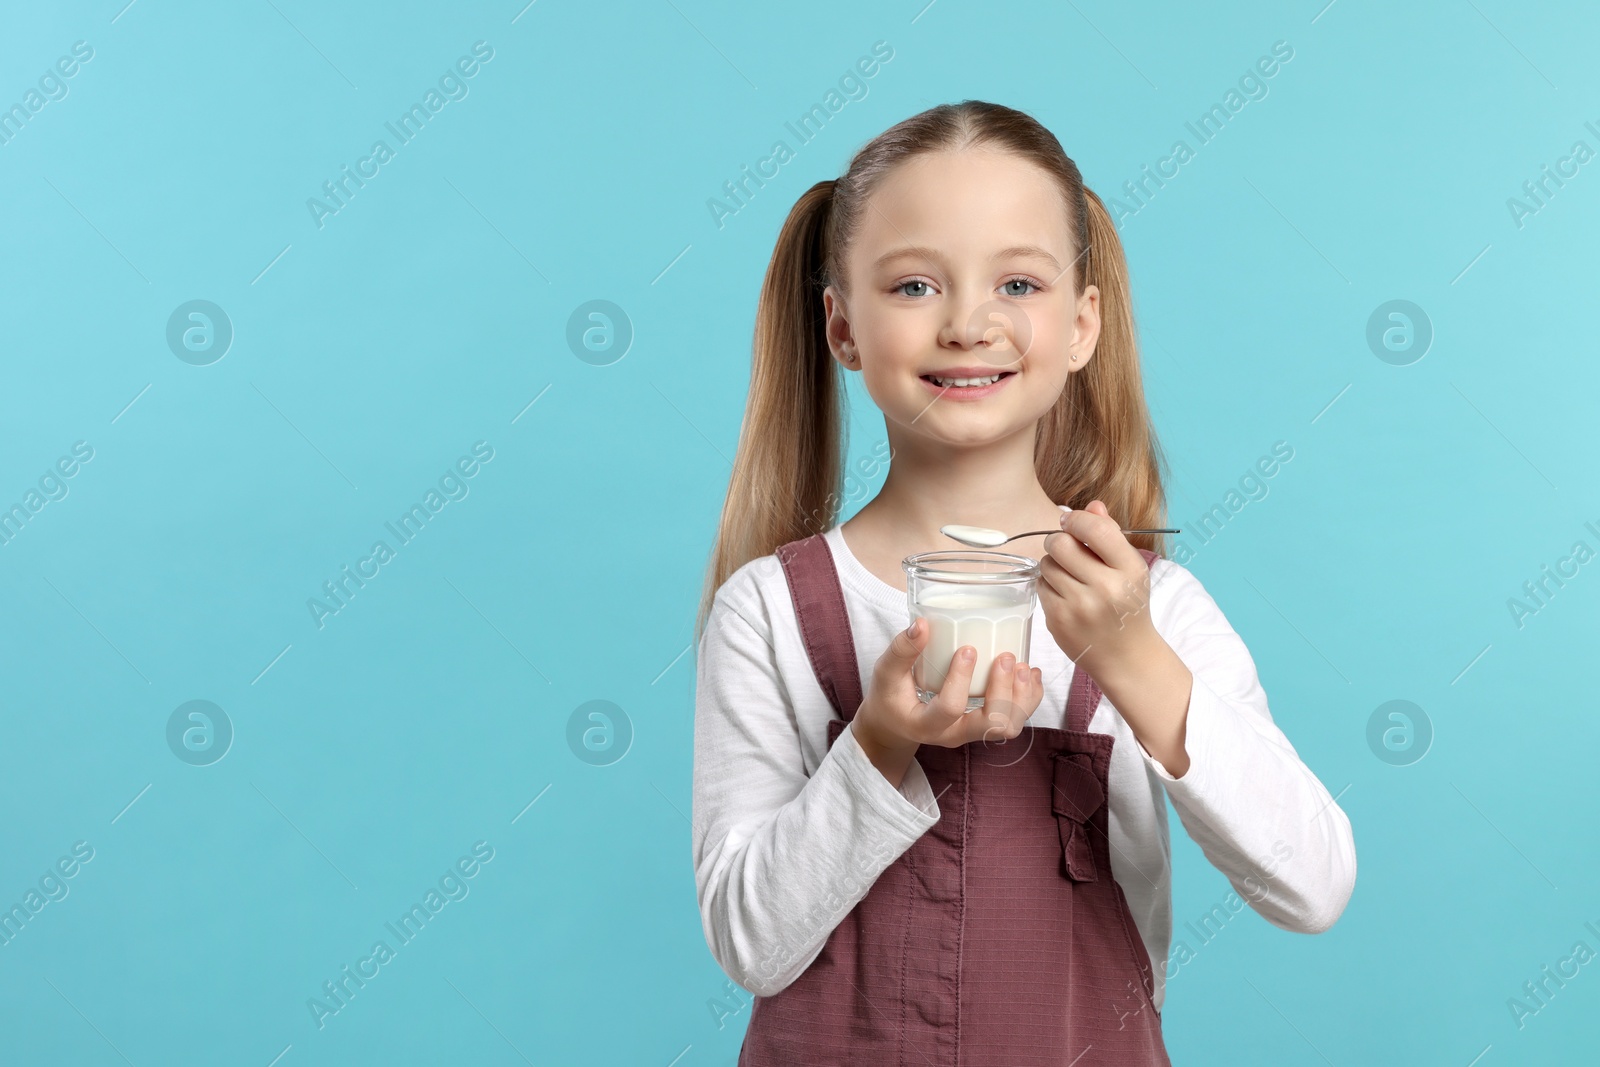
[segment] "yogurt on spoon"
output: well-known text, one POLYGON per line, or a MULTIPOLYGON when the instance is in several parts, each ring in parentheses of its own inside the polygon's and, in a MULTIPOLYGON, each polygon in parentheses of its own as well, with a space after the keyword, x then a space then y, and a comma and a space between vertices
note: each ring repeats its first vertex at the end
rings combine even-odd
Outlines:
MULTIPOLYGON (((944 535, 971 547, 982 548, 996 547, 1012 539, 1006 533, 992 529, 958 524, 942 525, 939 531, 944 535)), ((1065 505, 1058 505, 1063 514, 1071 512, 1071 508, 1065 505)))
POLYGON ((946 536, 966 545, 979 548, 994 547, 1004 543, 1008 540, 1008 535, 1001 531, 973 526, 953 524, 942 526, 939 531, 946 536))

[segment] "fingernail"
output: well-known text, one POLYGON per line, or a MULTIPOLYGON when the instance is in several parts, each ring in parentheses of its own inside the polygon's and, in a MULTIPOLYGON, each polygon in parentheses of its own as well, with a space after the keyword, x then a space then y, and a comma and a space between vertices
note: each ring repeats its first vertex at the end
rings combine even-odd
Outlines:
POLYGON ((914 637, 917 626, 921 619, 913 619, 906 632, 907 637, 914 637))
POLYGON ((963 661, 969 662, 974 660, 976 655, 975 649, 969 648, 963 648, 961 654, 963 661))
POLYGON ((1072 510, 1071 508, 1065 505, 1061 505, 1062 513, 1060 522, 1063 529, 1066 529, 1072 510))

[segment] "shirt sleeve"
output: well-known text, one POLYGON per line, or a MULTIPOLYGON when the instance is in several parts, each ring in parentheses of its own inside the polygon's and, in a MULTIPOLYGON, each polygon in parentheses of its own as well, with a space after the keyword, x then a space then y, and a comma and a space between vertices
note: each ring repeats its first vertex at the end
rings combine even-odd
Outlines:
POLYGON ((1353 891, 1357 866, 1350 820, 1273 721, 1249 651, 1197 578, 1181 565, 1166 560, 1165 573, 1151 582, 1167 586, 1161 598, 1153 585, 1151 597, 1153 622, 1193 676, 1184 742, 1191 764, 1181 777, 1173 777, 1161 763, 1140 748, 1147 770, 1162 782, 1187 832, 1214 866, 1224 873, 1240 896, 1273 925, 1296 932, 1317 933, 1327 930, 1341 915, 1353 891))
POLYGON ((914 759, 897 790, 870 761, 847 726, 808 777, 793 702, 785 689, 770 638, 719 597, 714 605, 701 640, 697 668, 692 805, 692 837, 698 901, 707 944, 718 963, 742 988, 770 997, 794 981, 817 956, 831 933, 882 873, 938 820, 938 808, 922 768, 914 759))

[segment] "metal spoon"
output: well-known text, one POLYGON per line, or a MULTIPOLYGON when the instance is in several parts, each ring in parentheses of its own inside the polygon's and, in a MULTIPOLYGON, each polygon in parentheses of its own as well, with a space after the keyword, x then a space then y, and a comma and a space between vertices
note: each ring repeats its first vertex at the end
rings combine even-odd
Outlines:
MULTIPOLYGON (((948 525, 940 527, 942 534, 970 547, 983 548, 995 547, 1020 538, 1062 532, 1058 529, 1054 530, 1035 531, 1008 536, 1001 531, 964 525, 948 525)), ((1179 529, 1157 528, 1159 529, 1122 529, 1123 534, 1137 534, 1180 533, 1179 529)))

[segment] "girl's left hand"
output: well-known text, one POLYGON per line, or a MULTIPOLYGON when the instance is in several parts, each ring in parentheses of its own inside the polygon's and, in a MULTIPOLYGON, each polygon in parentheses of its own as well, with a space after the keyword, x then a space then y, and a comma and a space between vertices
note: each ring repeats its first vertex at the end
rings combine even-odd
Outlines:
POLYGON ((1041 560, 1039 591, 1048 629, 1058 646, 1078 665, 1099 679, 1113 672, 1125 673, 1159 638, 1148 611, 1150 571, 1139 552, 1128 541, 1102 501, 1092 500, 1087 509, 1063 513, 1063 534, 1050 534, 1043 543, 1047 554, 1041 560))

